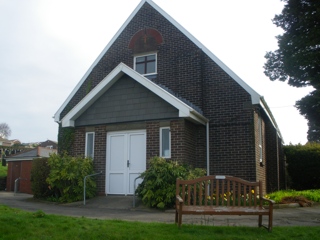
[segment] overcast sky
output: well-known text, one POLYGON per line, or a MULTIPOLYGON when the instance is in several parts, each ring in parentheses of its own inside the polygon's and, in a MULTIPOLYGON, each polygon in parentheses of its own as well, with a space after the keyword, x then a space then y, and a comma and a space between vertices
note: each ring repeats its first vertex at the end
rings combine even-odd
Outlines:
MULTIPOLYGON (((139 3, 141 0, 120 0, 114 1, 96 0, 0 0, 0 58, 1 106, 0 121, 9 124, 12 131, 10 139, 18 139, 23 142, 35 142, 49 140, 57 140, 58 124, 53 121, 53 116, 91 65, 139 3)), ((306 143, 307 121, 302 117, 294 106, 295 102, 310 92, 310 88, 297 89, 282 82, 272 82, 263 74, 264 56, 266 52, 277 48, 276 35, 281 34, 281 29, 276 28, 271 19, 283 9, 283 3, 279 0, 199 0, 195 1, 187 0, 153 0, 158 5, 185 28, 233 71, 256 91, 265 98, 278 124, 285 143, 302 144, 306 143)))

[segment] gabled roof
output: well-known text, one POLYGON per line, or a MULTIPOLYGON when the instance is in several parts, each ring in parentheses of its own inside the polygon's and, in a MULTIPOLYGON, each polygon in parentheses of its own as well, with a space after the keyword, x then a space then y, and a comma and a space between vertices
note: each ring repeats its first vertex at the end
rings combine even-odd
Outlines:
POLYGON ((170 93, 140 74, 121 62, 116 68, 112 71, 91 91, 61 120, 62 127, 74 127, 76 119, 83 113, 100 97, 119 79, 125 74, 132 78, 132 80, 136 81, 161 98, 170 104, 174 107, 179 111, 179 117, 189 118, 194 121, 201 124, 205 124, 208 120, 198 112, 194 109, 170 93))
POLYGON ((277 125, 272 114, 262 96, 261 96, 254 90, 228 67, 207 48, 200 42, 182 26, 156 4, 151 0, 142 0, 118 31, 96 59, 65 101, 55 114, 54 118, 56 122, 60 122, 60 115, 69 102, 79 89, 92 71, 119 36, 142 7, 145 3, 149 4, 164 17, 170 22, 178 29, 184 34, 208 56, 222 69, 234 80, 245 90, 250 94, 252 104, 257 105, 261 105, 264 110, 267 110, 267 114, 270 120, 276 129, 278 129, 277 125))
POLYGON ((260 104, 260 100, 261 96, 256 92, 247 84, 241 79, 220 60, 192 35, 183 27, 169 15, 156 4, 151 0, 142 0, 125 22, 111 40, 93 63, 79 82, 65 101, 55 114, 54 118, 57 123, 60 119, 60 115, 63 110, 82 85, 94 68, 116 40, 122 32, 145 3, 149 4, 184 34, 195 44, 201 49, 219 66, 232 78, 250 94, 252 100, 252 104, 260 104))

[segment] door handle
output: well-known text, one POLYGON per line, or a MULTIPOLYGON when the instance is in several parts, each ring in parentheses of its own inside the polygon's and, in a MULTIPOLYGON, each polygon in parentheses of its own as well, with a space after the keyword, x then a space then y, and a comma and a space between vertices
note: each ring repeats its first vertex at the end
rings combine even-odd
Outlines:
POLYGON ((130 163, 128 159, 127 162, 127 167, 129 167, 130 163))

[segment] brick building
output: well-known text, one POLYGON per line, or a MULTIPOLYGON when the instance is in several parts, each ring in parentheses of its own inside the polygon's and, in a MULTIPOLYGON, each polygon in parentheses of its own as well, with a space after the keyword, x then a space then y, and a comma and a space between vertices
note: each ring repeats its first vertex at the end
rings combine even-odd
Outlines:
POLYGON ((281 135, 274 118, 264 99, 234 73, 212 53, 185 29, 151 0, 142 0, 86 73, 55 115, 55 121, 59 123, 59 135, 62 140, 67 129, 72 128, 76 134, 69 154, 93 156, 96 171, 104 172, 98 180, 98 190, 100 194, 133 194, 133 180, 147 168, 149 159, 155 155, 191 164, 195 167, 206 168, 209 174, 231 175, 254 181, 263 179, 265 193, 284 187, 284 161, 281 135))

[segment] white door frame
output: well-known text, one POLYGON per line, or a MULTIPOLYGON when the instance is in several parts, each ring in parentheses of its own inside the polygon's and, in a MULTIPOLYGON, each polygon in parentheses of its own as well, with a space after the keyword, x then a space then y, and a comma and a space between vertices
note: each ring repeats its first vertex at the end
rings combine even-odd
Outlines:
MULTIPOLYGON (((142 130, 118 131, 107 133, 106 160, 106 178, 105 180, 106 186, 105 190, 107 194, 133 194, 133 182, 136 177, 146 170, 146 129, 142 130), (117 137, 118 135, 120 138, 119 147, 122 148, 115 153, 118 155, 117 158, 121 158, 121 162, 116 163, 118 170, 114 171, 110 170, 111 162, 111 153, 113 153, 111 147, 111 141, 112 137, 117 137), (131 149, 132 144, 139 144, 138 141, 131 140, 131 138, 137 135, 143 135, 142 141, 140 146, 141 150, 136 152, 134 150, 136 150, 133 145, 133 152, 131 149), (112 189, 110 183, 111 175, 112 175, 119 179, 119 186, 116 186, 116 189, 120 189, 119 191, 112 189), (132 162, 136 156, 130 156, 130 151, 132 151, 131 155, 133 154, 138 155, 139 160, 143 160, 137 164, 137 162, 130 163, 132 162), (138 165, 138 169, 132 169, 129 167, 135 168, 134 167, 138 165), (120 139, 122 135, 123 139, 120 139), (129 164, 126 162, 129 161, 129 164)), ((138 183, 142 182, 140 180, 138 183)))

